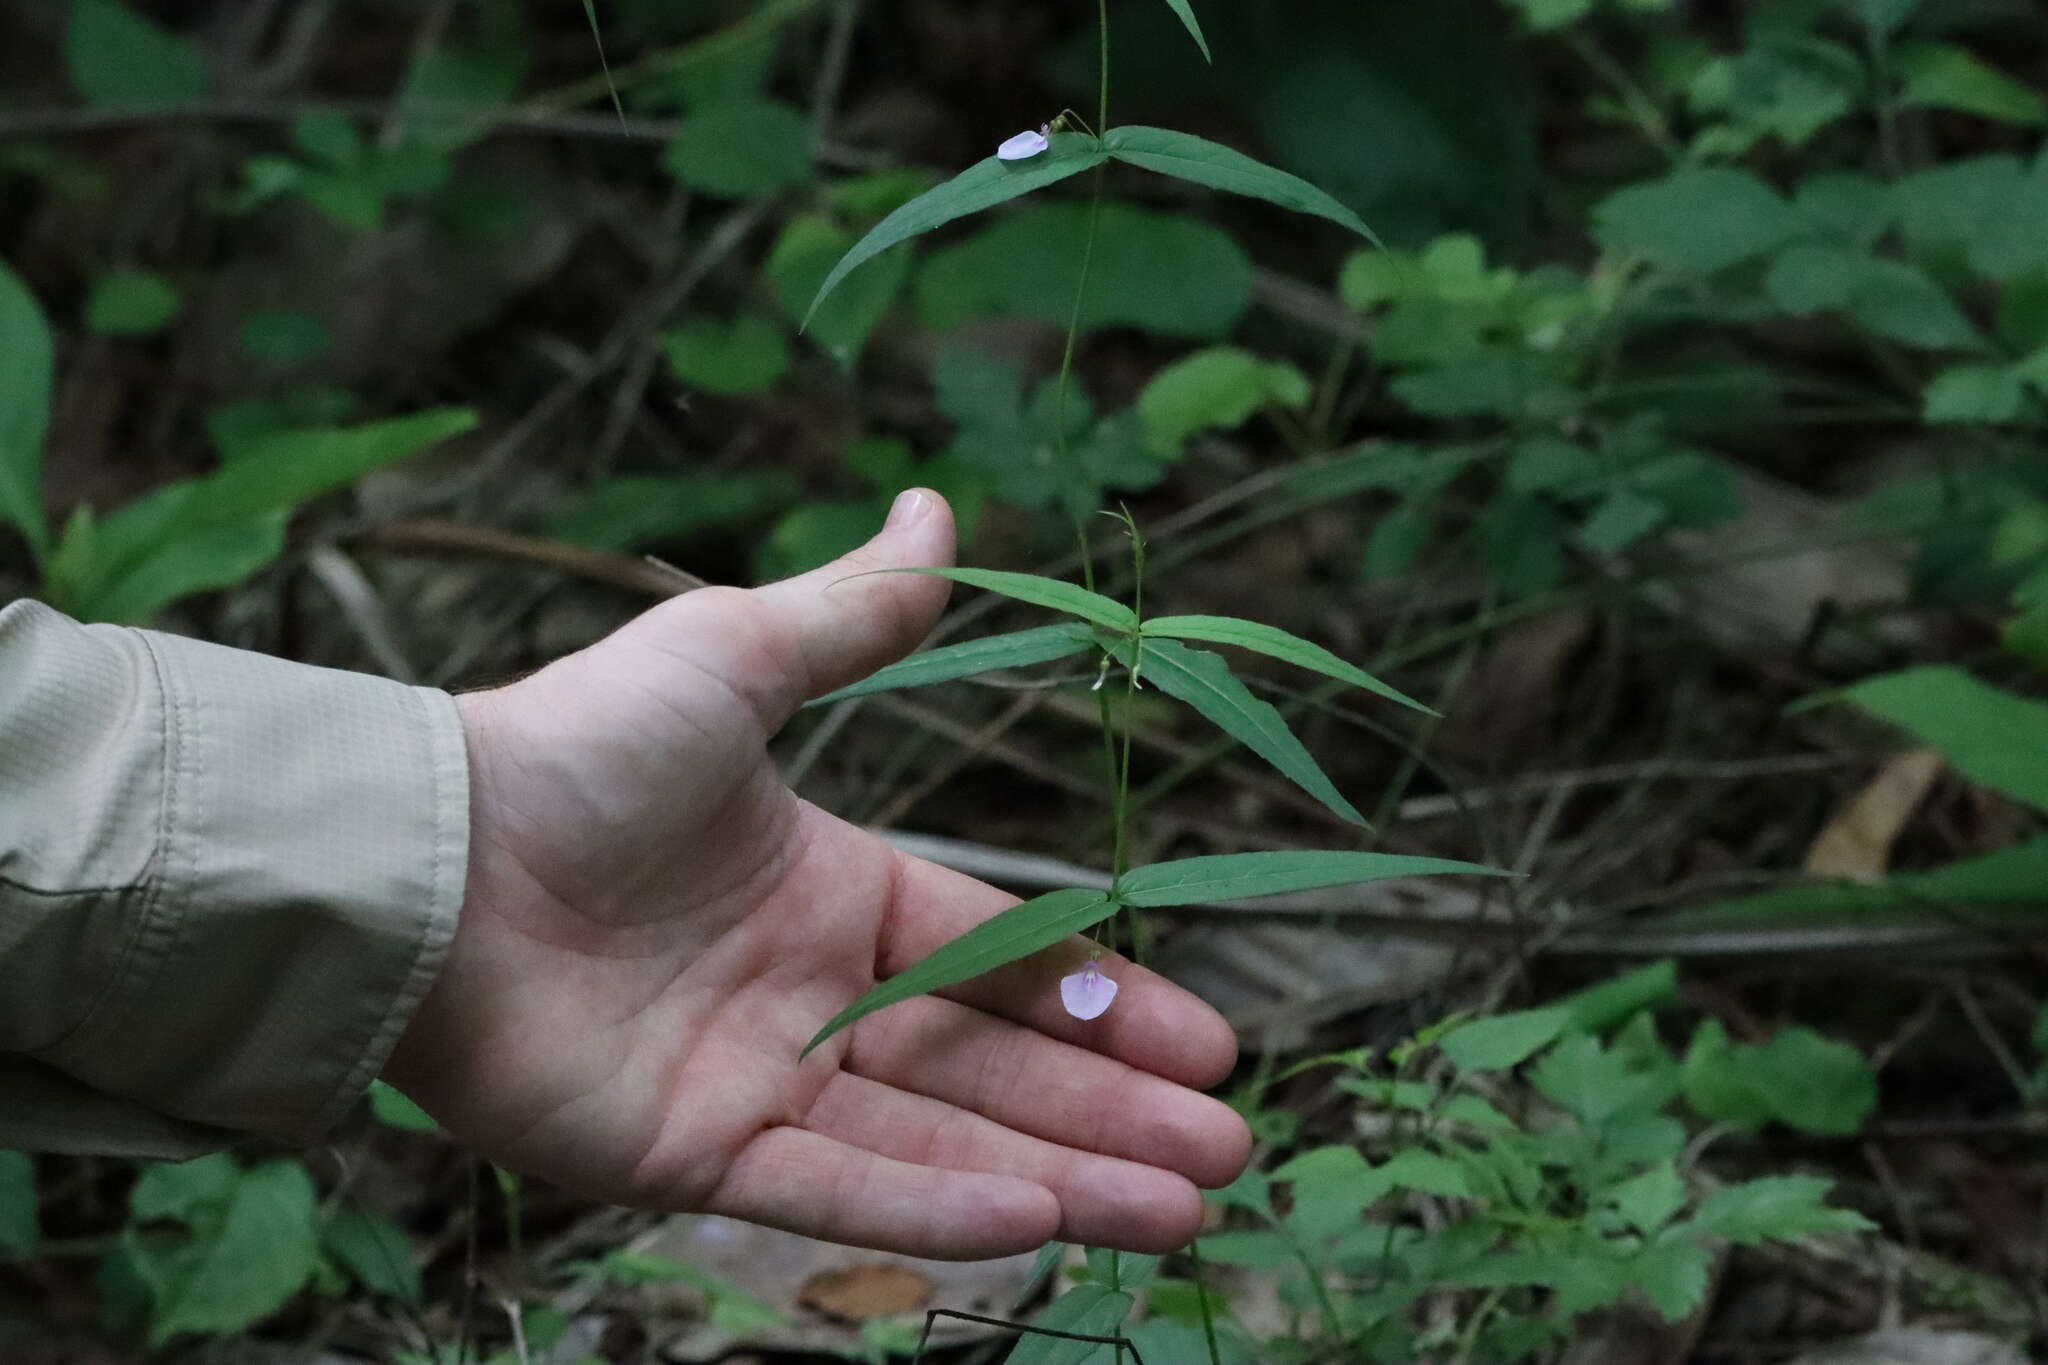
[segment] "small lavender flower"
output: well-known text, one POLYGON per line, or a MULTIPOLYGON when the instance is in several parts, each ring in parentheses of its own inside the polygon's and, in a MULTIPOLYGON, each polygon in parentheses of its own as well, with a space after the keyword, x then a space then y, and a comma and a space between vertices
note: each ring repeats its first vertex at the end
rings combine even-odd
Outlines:
POLYGON ((1101 973, 1096 962, 1091 959, 1081 971, 1064 977, 1060 984, 1062 1000, 1068 1013, 1077 1019, 1092 1020, 1101 1016, 1110 1006, 1118 992, 1118 984, 1101 973))
POLYGON ((1049 145, 1049 125, 1037 131, 1026 131, 1009 138, 1000 145, 996 154, 1002 161, 1018 161, 1030 159, 1048 151, 1049 145))

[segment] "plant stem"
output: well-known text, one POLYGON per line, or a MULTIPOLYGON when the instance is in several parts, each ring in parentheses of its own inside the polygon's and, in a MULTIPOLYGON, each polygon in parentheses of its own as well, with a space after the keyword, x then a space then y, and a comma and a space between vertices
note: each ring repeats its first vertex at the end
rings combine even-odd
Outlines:
POLYGON ((1106 137, 1109 131, 1110 47, 1108 21, 1107 0, 1098 0, 1099 97, 1096 130, 1098 136, 1106 137))
POLYGON ((1220 1365, 1220 1353, 1207 1292, 1203 1285, 1204 1272, 1196 1238, 1190 1241, 1187 1250, 1190 1261, 1207 1348, 1212 1365, 1220 1365))
MULTIPOLYGON (((1105 168, 1098 166, 1092 176, 1089 216, 1080 268, 1066 332, 1056 390, 1054 443, 1057 458, 1063 472, 1070 472, 1070 434, 1067 418, 1068 400, 1083 304, 1088 288, 1102 205, 1105 168)), ((1107 0, 1098 0, 1099 88, 1095 137, 1106 136, 1108 129, 1110 58, 1107 0)), ((1093 592, 1095 581, 1092 553, 1084 519, 1088 512, 1075 501, 1071 505, 1081 556, 1084 585, 1093 592)))

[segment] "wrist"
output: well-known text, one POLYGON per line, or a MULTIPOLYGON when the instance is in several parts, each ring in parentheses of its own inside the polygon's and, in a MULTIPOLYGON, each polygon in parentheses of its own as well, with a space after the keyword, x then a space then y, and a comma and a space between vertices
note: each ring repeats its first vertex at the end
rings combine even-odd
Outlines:
POLYGON ((490 893, 490 872, 480 854, 490 843, 482 823, 485 803, 481 798, 486 781, 484 757, 490 725, 492 692, 459 694, 453 699, 462 730, 468 773, 468 835, 464 889, 445 959, 382 1069, 382 1077, 417 1098, 435 1090, 452 1069, 462 1065, 461 999, 469 992, 477 951, 476 939, 488 917, 477 908, 490 893))

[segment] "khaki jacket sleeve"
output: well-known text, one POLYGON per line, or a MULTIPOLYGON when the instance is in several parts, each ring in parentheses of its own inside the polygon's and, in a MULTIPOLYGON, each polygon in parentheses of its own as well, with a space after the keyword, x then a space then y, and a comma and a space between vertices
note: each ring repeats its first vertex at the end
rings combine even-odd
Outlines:
POLYGON ((0 608, 0 1147, 174 1158, 198 1155, 253 1131, 306 1140, 341 1116, 378 1072, 444 961, 462 898, 467 852, 467 765, 461 726, 447 694, 134 629, 83 625, 26 600, 0 608))

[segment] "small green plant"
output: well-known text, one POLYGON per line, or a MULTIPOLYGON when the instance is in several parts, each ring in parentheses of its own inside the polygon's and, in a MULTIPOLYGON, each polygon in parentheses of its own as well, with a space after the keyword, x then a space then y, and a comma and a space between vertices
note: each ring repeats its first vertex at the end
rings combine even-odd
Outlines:
MULTIPOLYGON (((1258 1360, 1519 1360, 1568 1335, 1581 1314, 1638 1295, 1666 1319, 1681 1319, 1702 1303, 1716 1248, 1868 1228, 1859 1214, 1826 1206, 1827 1179, 1791 1174, 1711 1187, 1692 1168, 1686 1128, 1672 1112, 1682 1097, 1707 1118, 1721 1115, 1700 1104, 1690 1053, 1684 1063, 1660 1040, 1652 1012, 1673 998, 1673 968, 1660 962, 1547 1007, 1468 1022, 1451 1019, 1377 1056, 1363 1051, 1309 1059, 1274 1079, 1331 1068, 1335 1088, 1356 1097, 1365 1142, 1312 1147, 1213 1196, 1246 1223, 1202 1238, 1199 1250, 1212 1263, 1293 1270, 1282 1292, 1301 1324, 1290 1338, 1257 1345, 1258 1360), (1452 1311, 1419 1312, 1433 1298, 1447 1301, 1452 1311), (1426 1222, 1412 1217, 1423 1202, 1436 1210, 1426 1222)), ((1815 1101, 1813 1073, 1792 1067, 1752 1069, 1744 1093, 1807 1132, 1854 1132, 1875 1100, 1867 1063, 1852 1049, 1826 1044, 1846 1055, 1829 1063, 1855 1073, 1858 1092, 1815 1101)), ((1804 1031, 1787 1030, 1759 1049, 1807 1052, 1804 1031)))
MULTIPOLYGON (((1135 868, 1128 866, 1132 705, 1143 682, 1192 707, 1344 820, 1365 823, 1271 707, 1248 691, 1221 656, 1187 642, 1223 644, 1280 659, 1425 712, 1429 709, 1309 641, 1260 623, 1212 616, 1145 616, 1145 541, 1128 510, 1120 515, 1130 545, 1132 602, 1098 594, 1087 522, 1106 486, 1139 480, 1108 453, 1125 443, 1154 463, 1205 426, 1240 421, 1271 401, 1300 406, 1305 385, 1282 368, 1236 363, 1236 382, 1215 407, 1192 401, 1186 390, 1204 385, 1171 379, 1152 393, 1149 440, 1094 423, 1071 395, 1073 367, 1104 210, 1104 170, 1112 161, 1322 217, 1378 242, 1355 213, 1314 186, 1221 145, 1169 129, 1110 123, 1110 44, 1107 0, 1098 0, 1099 89, 1094 129, 1068 131, 1083 120, 1069 113, 1003 142, 994 155, 895 210, 848 250, 821 283, 806 320, 859 268, 915 236, 1092 170, 1093 183, 1058 377, 1026 416, 1020 398, 999 398, 998 424, 1040 433, 1023 458, 998 462, 1040 482, 1037 489, 1007 488, 1027 504, 1062 506, 1080 544, 1085 584, 973 568, 923 571, 1059 612, 1072 619, 1047 627, 935 650, 900 663, 815 704, 1088 654, 1095 663, 1105 772, 1113 809, 1112 883, 1107 892, 1076 888, 1044 894, 998 915, 877 986, 821 1027, 804 1052, 872 1012, 993 970, 1126 914, 1134 954, 1144 941, 1135 917, 1145 908, 1262 896, 1385 878, 1450 873, 1499 874, 1472 864, 1363 852, 1285 852, 1221 855, 1135 868), (1121 752, 1114 696, 1123 696, 1121 752)), ((1121 1287, 1123 1259, 1107 1252, 1100 1282, 1085 1283, 1052 1303, 1010 1357, 1014 1365, 1073 1361, 1119 1331, 1135 1300, 1121 1287)), ((1112 1007, 1118 987, 1091 962, 1062 981, 1063 1004, 1077 1018, 1094 1019, 1112 1007)), ((1207 59, 1209 45, 1187 0, 1168 1, 1207 59)), ((1016 394, 1015 383, 1000 381, 979 391, 1016 394)), ((1221 1365, 1213 1331, 1205 1342, 1213 1365, 1221 1365)))
POLYGON ((82 619, 140 623, 183 596, 242 583, 283 555, 288 522, 302 505, 474 427, 478 417, 469 409, 445 408, 377 422, 342 424, 353 400, 333 391, 304 391, 283 399, 239 402, 214 410, 207 425, 221 462, 215 473, 169 483, 103 516, 88 504, 76 507, 60 533, 46 519, 40 486, 55 360, 50 328, 36 300, 16 275, 0 262, 0 351, 9 357, 9 382, 0 389, 0 524, 11 524, 26 539, 50 603, 82 619))

